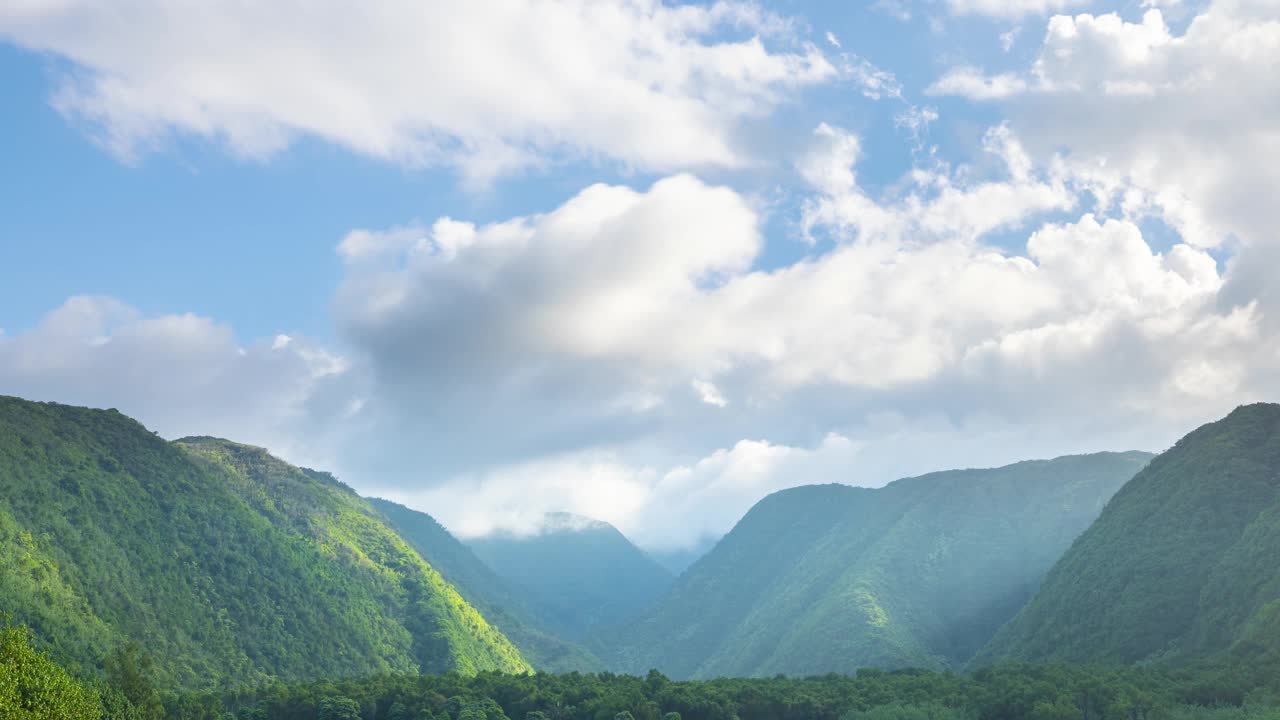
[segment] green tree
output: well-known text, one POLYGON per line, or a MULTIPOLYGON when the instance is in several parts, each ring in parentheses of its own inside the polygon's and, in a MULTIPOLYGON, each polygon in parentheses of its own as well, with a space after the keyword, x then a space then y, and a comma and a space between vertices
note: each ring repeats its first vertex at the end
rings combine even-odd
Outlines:
POLYGON ((354 700, 346 697, 334 697, 321 700, 318 707, 317 720, 361 720, 359 704, 354 700))
POLYGON ((102 715, 102 707, 96 693, 82 685, 31 645, 30 631, 20 627, 0 628, 0 715, 6 720, 98 720, 102 715))
POLYGON ((161 698, 152 681, 153 660, 136 643, 130 642, 116 648, 103 662, 109 684, 119 690, 134 710, 134 714, 128 717, 140 720, 163 720, 165 713, 161 698))

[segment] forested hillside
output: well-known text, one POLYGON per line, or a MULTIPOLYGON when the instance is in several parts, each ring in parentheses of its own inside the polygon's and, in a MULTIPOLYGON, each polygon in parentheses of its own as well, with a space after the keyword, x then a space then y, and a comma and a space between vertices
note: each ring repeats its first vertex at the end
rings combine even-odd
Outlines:
POLYGON ((953 667, 963 664, 1032 596, 1045 572, 1097 515, 1110 496, 1149 460, 1149 455, 1134 452, 1098 454, 1020 463, 998 469, 949 471, 898 481, 878 490, 835 485, 801 487, 776 493, 759 502, 717 546, 679 579, 672 591, 635 621, 598 635, 594 648, 615 666, 634 673, 655 667, 675 677, 759 676, 853 671, 861 667, 953 667))
POLYGON ((525 598, 479 559, 475 553, 429 515, 383 499, 369 499, 370 503, 386 517, 394 529, 407 541, 471 604, 479 609, 490 623, 498 627, 536 668, 553 672, 603 670, 603 664, 583 647, 556 637, 540 627, 525 598))
POLYGON ((1224 419, 1195 430, 1158 457, 1116 496, 1099 518, 1052 569, 1034 600, 996 637, 982 655, 982 661, 1015 658, 1095 662, 1129 662, 1153 659, 1184 661, 1231 651, 1245 658, 1280 654, 1280 427, 1280 405, 1258 404, 1239 408, 1224 419))
POLYGON ((60 664, 80 674, 93 675, 104 656, 131 640, 153 657, 160 686, 188 688, 258 684, 272 678, 297 679, 411 671, 528 670, 520 653, 384 522, 381 515, 355 493, 326 474, 293 467, 256 448, 204 437, 168 443, 121 413, 0 397, 0 590, 0 606, 16 622, 30 626, 60 664))
POLYGON ((518 589, 542 624, 563 637, 580 640, 592 628, 613 624, 631 618, 670 587, 674 575, 635 546, 615 528, 607 523, 562 513, 548 514, 541 532, 526 536, 499 534, 470 541, 470 545, 484 562, 513 587, 518 589))

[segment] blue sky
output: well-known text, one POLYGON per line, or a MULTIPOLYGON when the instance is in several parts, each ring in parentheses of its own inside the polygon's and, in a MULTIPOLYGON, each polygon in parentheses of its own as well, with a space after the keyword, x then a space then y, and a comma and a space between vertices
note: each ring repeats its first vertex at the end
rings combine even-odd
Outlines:
POLYGON ((461 534, 534 527, 542 511, 565 509, 610 520, 651 547, 684 547, 724 531, 759 496, 795 484, 836 481, 872 485, 924 471, 1102 449, 1156 449, 1240 402, 1273 398, 1279 300, 1265 268, 1274 253, 1274 126, 1276 9, 1265 0, 1175 1, 973 0, 679 4, 642 0, 512 3, 502 17, 473 6, 389 1, 373 10, 327 0, 301 16, 293 6, 27 0, 0 11, 0 82, 6 91, 0 147, 0 393, 121 408, 168 436, 208 432, 267 446, 291 460, 336 470, 350 483, 432 512, 461 534))
MULTIPOLYGON (((123 163, 94 142, 83 126, 53 109, 49 100, 60 77, 79 68, 54 54, 23 49, 12 44, 0 45, 0 78, 8 94, 3 141, 5 195, 13 199, 0 227, 5 237, 39 238, 39 242, 13 242, 0 278, 9 290, 3 326, 11 333, 32 327, 44 313, 72 294, 105 294, 119 297, 148 312, 195 312, 230 321, 244 339, 290 331, 332 340, 326 305, 341 272, 332 246, 352 227, 377 227, 447 215, 483 222, 552 208, 590 182, 650 183, 658 174, 622 171, 613 163, 568 164, 500 179, 482 191, 463 187, 448 168, 412 168, 370 159, 306 137, 267 160, 230 157, 215 142, 183 136, 167 138, 164 148, 123 163)), ((929 138, 958 160, 968 160, 994 112, 941 98, 924 98, 921 91, 945 69, 946 58, 1009 64, 1010 58, 1029 55, 1036 43, 1023 41, 1007 57, 991 39, 1016 24, 981 17, 949 20, 945 31, 930 30, 926 12, 904 22, 873 6, 788 2, 773 8, 809 26, 804 34, 819 44, 827 31, 860 57, 892 71, 911 99, 947 109, 948 127, 935 127, 929 138)), ((814 89, 780 110, 765 130, 784 128, 796 143, 821 118, 863 133, 871 146, 861 176, 871 188, 893 182, 911 165, 910 144, 893 124, 901 103, 868 100, 844 83, 814 89)), ((792 181, 783 157, 762 172, 729 179, 761 193, 792 181)), ((771 229, 775 246, 762 262, 770 265, 772 252, 788 259, 808 249, 790 247, 785 213, 771 229)))

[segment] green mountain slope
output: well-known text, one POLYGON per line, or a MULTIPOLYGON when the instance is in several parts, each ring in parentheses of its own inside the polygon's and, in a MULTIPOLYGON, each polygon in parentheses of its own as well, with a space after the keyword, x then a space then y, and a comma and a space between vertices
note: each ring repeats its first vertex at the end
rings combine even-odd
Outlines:
POLYGON ((1231 650, 1248 653, 1280 650, 1280 573, 1275 566, 1280 554, 1280 405, 1259 404, 1239 408, 1224 419, 1195 430, 1157 458, 1116 495, 1098 519, 1053 568, 1036 597, 995 637, 979 658, 984 661, 1008 658, 1125 662, 1153 659, 1193 659, 1231 650))
POLYGON ((520 592, 540 623, 562 637, 582 639, 590 628, 616 623, 633 616, 664 592, 672 583, 673 575, 631 543, 613 525, 564 513, 552 513, 547 516, 544 528, 537 535, 523 536, 499 534, 470 541, 472 549, 496 574, 520 592))
POLYGON ((876 490, 835 485, 801 487, 776 493, 759 502, 714 549, 685 572, 670 593, 633 622, 598 634, 592 647, 620 670, 639 672, 653 666, 675 677, 754 676, 848 672, 860 667, 953 667, 964 663, 1030 598, 1047 569, 1099 513, 1107 499, 1150 459, 1143 453, 1106 453, 1021 463, 997 469, 951 471, 902 480, 876 490))
POLYGON ((393 528, 407 541, 471 604, 476 607, 518 647, 523 655, 538 669, 552 672, 595 671, 604 669, 603 663, 581 646, 560 639, 539 626, 535 616, 520 593, 505 582, 476 556, 473 550, 461 542, 431 516, 387 500, 373 498, 368 501, 388 519, 393 528))
POLYGON ((0 398, 0 608, 50 642, 54 659, 84 673, 121 642, 135 640, 154 656, 162 686, 191 688, 260 683, 269 678, 296 679, 403 671, 528 670, 522 655, 384 522, 381 515, 348 488, 327 475, 290 466, 255 448, 204 437, 168 443, 120 413, 0 398))

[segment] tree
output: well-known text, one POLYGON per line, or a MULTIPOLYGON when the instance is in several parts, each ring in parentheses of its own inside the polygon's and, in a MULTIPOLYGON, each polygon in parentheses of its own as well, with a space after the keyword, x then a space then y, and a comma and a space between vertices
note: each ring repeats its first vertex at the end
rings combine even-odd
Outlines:
POLYGON ((95 693, 78 682, 65 671, 31 646, 30 630, 18 627, 0 628, 0 710, 4 711, 4 720, 98 720, 102 714, 102 706, 95 693))
POLYGON ((333 697, 321 700, 318 707, 317 720, 361 720, 359 706, 356 701, 345 697, 333 697))
POLYGON ((141 720, 163 720, 165 713, 161 699, 151 680, 152 660, 135 642, 129 642, 118 647, 104 659, 103 664, 109 684, 119 690, 132 708, 134 713, 132 717, 141 720))

